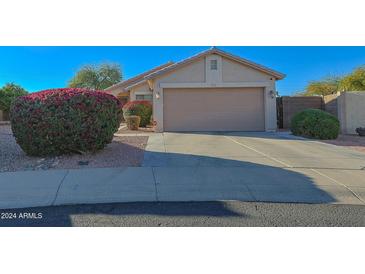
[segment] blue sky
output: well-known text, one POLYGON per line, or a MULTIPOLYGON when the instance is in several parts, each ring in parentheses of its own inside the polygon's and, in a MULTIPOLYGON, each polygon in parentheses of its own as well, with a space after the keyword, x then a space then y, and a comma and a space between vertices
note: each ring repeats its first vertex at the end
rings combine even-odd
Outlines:
MULTIPOLYGON (((32 92, 50 88, 62 87, 66 86, 68 81, 83 64, 98 64, 105 61, 119 63, 122 68, 124 80, 137 74, 171 60, 178 61, 209 48, 201 46, 193 47, 136 47, 76 47, 70 46, 68 47, 0 47, 0 87, 9 82, 14 82, 21 85, 27 90, 32 92)), ((289 95, 302 90, 310 80, 314 80, 334 74, 339 75, 347 73, 356 67, 365 64, 365 47, 247 47, 227 47, 223 46, 219 49, 227 51, 284 73, 288 76, 284 79, 278 82, 277 89, 281 95, 289 95)))

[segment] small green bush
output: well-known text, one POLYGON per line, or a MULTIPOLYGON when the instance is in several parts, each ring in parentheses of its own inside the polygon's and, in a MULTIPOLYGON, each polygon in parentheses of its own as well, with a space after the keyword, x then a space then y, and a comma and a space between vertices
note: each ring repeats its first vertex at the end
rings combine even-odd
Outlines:
POLYGON ((0 108, 4 113, 5 117, 9 117, 5 115, 9 113, 11 105, 16 98, 20 96, 23 96, 28 94, 28 92, 20 86, 13 83, 7 83, 6 85, 1 88, 0 89, 0 108))
POLYGON ((72 88, 67 89, 56 89, 43 91, 16 98, 10 110, 10 115, 12 130, 17 142, 24 151, 29 155, 39 156, 58 155, 77 152, 93 152, 103 148, 112 141, 114 133, 118 130, 121 121, 122 113, 120 101, 114 96, 101 91, 72 88))
POLYGON ((131 115, 126 117, 126 121, 128 129, 133 130, 138 130, 140 124, 141 118, 139 116, 131 115))
POLYGON ((140 117, 141 118, 140 125, 141 127, 145 127, 150 124, 151 120, 152 112, 152 106, 150 102, 148 101, 130 101, 123 106, 123 114, 125 119, 129 116, 135 115, 140 117))
POLYGON ((328 113, 318 109, 308 109, 294 115, 291 122, 291 132, 295 135, 312 138, 321 139, 336 139, 339 133, 340 129, 340 125, 338 119, 334 116, 328 113))

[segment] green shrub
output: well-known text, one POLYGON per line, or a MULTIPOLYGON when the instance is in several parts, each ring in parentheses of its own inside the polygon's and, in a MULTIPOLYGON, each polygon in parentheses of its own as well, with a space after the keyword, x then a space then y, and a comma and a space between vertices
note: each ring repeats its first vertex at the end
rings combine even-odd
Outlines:
POLYGON ((150 124, 151 120, 152 112, 152 106, 150 102, 148 101, 131 101, 129 102, 123 106, 123 112, 125 120, 127 118, 126 117, 134 115, 138 116, 141 118, 140 125, 141 127, 145 127, 150 124))
POLYGON ((291 122, 291 129, 293 134, 295 135, 312 138, 321 139, 336 139, 339 133, 340 129, 340 125, 338 119, 334 116, 328 113, 318 109, 308 109, 294 115, 291 122))
POLYGON ((6 85, 1 88, 0 89, 0 110, 3 110, 6 116, 9 111, 12 103, 17 97, 26 95, 28 92, 20 86, 13 83, 7 83, 6 85))
POLYGON ((131 115, 126 117, 126 121, 128 129, 133 130, 138 130, 140 124, 141 118, 139 116, 131 115))
POLYGON ((12 129, 17 142, 28 155, 41 156, 66 154, 76 152, 93 152, 103 148, 112 141, 114 133, 118 130, 122 116, 121 105, 118 99, 113 96, 101 91, 96 91, 81 89, 70 88, 68 89, 61 89, 47 90, 31 94, 17 98, 12 105, 10 112, 10 116, 12 129))

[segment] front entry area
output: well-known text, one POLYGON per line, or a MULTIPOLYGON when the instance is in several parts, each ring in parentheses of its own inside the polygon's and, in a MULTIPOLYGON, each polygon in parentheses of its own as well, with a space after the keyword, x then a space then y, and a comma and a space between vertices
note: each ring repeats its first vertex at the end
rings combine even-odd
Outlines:
POLYGON ((264 88, 166 88, 164 91, 163 117, 164 115, 164 131, 265 131, 264 88))

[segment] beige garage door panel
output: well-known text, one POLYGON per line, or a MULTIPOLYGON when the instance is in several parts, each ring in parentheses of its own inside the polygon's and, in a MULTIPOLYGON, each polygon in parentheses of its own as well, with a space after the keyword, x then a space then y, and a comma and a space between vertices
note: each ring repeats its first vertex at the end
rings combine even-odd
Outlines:
POLYGON ((264 131, 264 105, 263 88, 195 88, 193 89, 164 89, 164 130, 167 131, 264 131))

